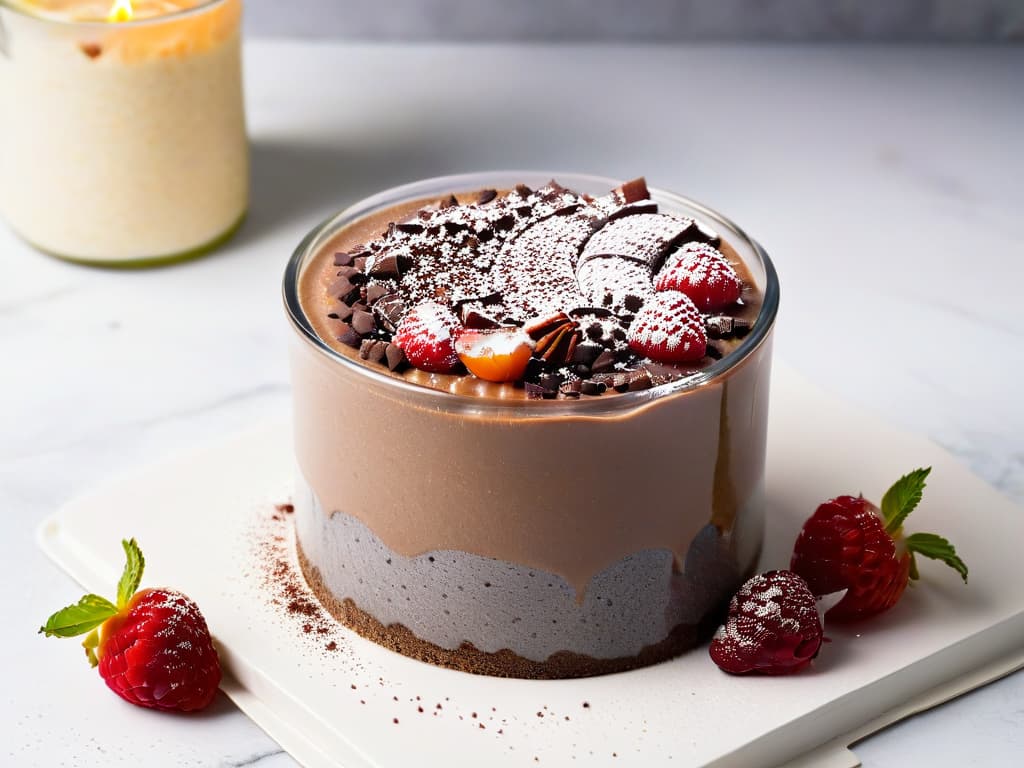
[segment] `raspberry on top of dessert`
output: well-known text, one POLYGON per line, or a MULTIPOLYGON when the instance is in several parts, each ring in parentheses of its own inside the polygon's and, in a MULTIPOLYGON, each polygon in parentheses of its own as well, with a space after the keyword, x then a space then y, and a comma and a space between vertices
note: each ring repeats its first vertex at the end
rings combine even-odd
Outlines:
POLYGON ((645 389, 694 374, 730 352, 756 320, 761 297, 740 257, 713 230, 689 217, 659 212, 642 178, 625 183, 600 198, 578 193, 552 181, 535 191, 523 185, 502 191, 490 189, 429 202, 394 222, 375 239, 347 247, 322 266, 329 340, 357 350, 360 358, 398 374, 413 369, 439 375, 470 376, 519 388, 527 398, 563 399, 645 389))

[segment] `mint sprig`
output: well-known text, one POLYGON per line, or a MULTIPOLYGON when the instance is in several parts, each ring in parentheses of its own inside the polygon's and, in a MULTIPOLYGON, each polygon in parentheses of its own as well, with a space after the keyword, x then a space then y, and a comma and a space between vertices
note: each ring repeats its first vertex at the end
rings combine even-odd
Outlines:
POLYGON ((116 606, 104 598, 94 594, 88 594, 81 598, 79 602, 61 609, 49 617, 39 631, 49 637, 72 637, 87 633, 96 628, 109 618, 115 615, 118 611, 116 606))
POLYGON ((145 559, 135 539, 131 538, 130 540, 123 540, 122 544, 127 559, 125 568, 119 582, 117 593, 117 608, 123 610, 126 606, 139 587, 145 565, 145 559))
MULTIPOLYGON (((944 562, 958 572, 966 584, 968 580, 968 568, 961 558, 957 555, 955 548, 948 540, 935 534, 927 533, 916 533, 905 537, 904 543, 908 551, 914 554, 919 554, 929 558, 944 562)), ((916 579, 916 563, 912 568, 911 576, 916 579)))
POLYGON ((917 469, 900 478, 885 494, 881 503, 881 509, 885 524, 885 531, 891 535, 899 531, 906 519, 921 501, 926 479, 931 471, 931 467, 917 469))
POLYGON ((48 637, 70 637, 87 634, 83 643, 89 663, 94 667, 98 664, 100 645, 100 628, 109 619, 126 611, 140 584, 145 565, 145 560, 136 540, 132 538, 121 542, 126 556, 126 564, 118 584, 116 605, 105 598, 94 594, 88 594, 81 598, 78 603, 63 608, 49 617, 38 631, 48 637))

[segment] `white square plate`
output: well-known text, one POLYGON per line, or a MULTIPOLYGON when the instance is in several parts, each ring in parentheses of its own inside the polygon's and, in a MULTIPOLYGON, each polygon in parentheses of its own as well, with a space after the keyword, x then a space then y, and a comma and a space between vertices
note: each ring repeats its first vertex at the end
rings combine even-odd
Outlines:
POLYGON ((876 501, 897 476, 917 466, 934 466, 924 501, 907 527, 948 535, 972 570, 969 587, 944 565, 923 561, 922 580, 885 616, 852 628, 826 627, 830 638, 810 671, 793 677, 730 677, 718 671, 702 648, 660 665, 613 676, 567 681, 533 681, 486 678, 428 666, 385 650, 338 626, 330 629, 339 649, 327 652, 323 636, 302 631, 301 622, 271 601, 259 539, 275 503, 289 498, 292 465, 289 425, 270 424, 136 474, 66 506, 40 527, 40 542, 45 551, 87 589, 109 593, 121 570, 120 538, 134 535, 144 547, 149 567, 144 584, 176 586, 197 599, 214 632, 228 673, 223 688, 242 709, 306 766, 360 768, 415 765, 421 768, 533 765, 669 765, 764 766, 813 757, 816 765, 843 767, 857 764, 845 745, 885 725, 1024 665, 1024 591, 1024 561, 1018 550, 1024 538, 1024 514, 930 442, 895 431, 862 412, 820 393, 781 365, 773 376, 767 483, 769 524, 762 566, 785 567, 798 526, 825 497, 862 491, 876 501))

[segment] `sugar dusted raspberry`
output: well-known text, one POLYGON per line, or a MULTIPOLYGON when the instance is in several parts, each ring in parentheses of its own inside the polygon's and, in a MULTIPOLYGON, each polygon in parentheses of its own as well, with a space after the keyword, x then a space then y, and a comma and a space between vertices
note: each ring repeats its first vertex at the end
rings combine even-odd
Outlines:
POLYGON ((415 367, 429 372, 444 373, 452 371, 460 362, 454 347, 455 338, 461 328, 458 320, 451 311, 437 302, 427 301, 417 305, 405 315, 398 326, 392 340, 404 353, 409 363, 415 367))
POLYGON ((699 360, 705 356, 707 345, 707 337, 703 318, 691 300, 684 294, 674 291, 667 291, 656 294, 647 300, 635 317, 628 331, 628 344, 634 351, 660 362, 689 362, 699 360))
POLYGON ((802 578, 789 571, 770 571, 751 578, 740 589, 731 601, 726 622, 718 631, 709 649, 712 660, 724 671, 734 674, 756 673, 774 675, 794 673, 806 667, 817 654, 822 641, 823 631, 814 596, 802 578))
POLYGON ((741 297, 742 281, 734 268, 718 250, 705 243, 687 243, 670 257, 655 279, 655 290, 660 291, 679 291, 685 294, 704 312, 718 311, 734 303, 741 297))

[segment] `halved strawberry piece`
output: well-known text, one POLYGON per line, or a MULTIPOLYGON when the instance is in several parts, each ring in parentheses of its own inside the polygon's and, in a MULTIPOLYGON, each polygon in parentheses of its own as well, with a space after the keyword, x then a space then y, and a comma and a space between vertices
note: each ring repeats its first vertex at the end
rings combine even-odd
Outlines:
POLYGON ((658 362, 687 362, 700 360, 706 353, 707 337, 703 318, 694 303, 684 294, 677 291, 664 291, 649 298, 636 315, 628 331, 628 344, 633 350, 658 362))
POLYGON ((515 328, 483 329, 468 329, 461 332, 455 342, 455 348, 459 358, 470 372, 479 378, 494 382, 508 382, 520 380, 524 374, 533 350, 533 341, 521 328, 515 328))
POLYGON ((404 353, 411 366, 430 372, 441 373, 449 373, 460 363, 454 347, 454 341, 460 329, 459 321, 448 308, 434 301, 424 301, 412 308, 401 320, 393 337, 393 341, 404 353))
POLYGON ((669 257, 664 266, 655 278, 655 290, 660 291, 679 291, 687 295, 702 311, 709 312, 716 311, 736 302, 741 296, 743 283, 737 272, 725 257, 716 249, 704 243, 692 242, 685 245, 669 257))

